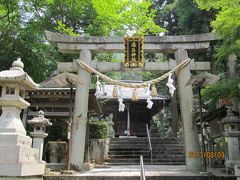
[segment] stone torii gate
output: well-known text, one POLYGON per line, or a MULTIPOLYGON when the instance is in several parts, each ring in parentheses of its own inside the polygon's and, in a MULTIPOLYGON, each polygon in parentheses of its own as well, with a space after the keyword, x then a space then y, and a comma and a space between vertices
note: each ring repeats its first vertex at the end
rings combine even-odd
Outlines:
MULTIPOLYGON (((146 62, 143 68, 125 68, 122 62, 97 62, 92 60, 91 51, 124 52, 124 41, 123 37, 76 37, 45 31, 47 40, 56 45, 62 53, 71 54, 78 54, 80 55, 79 59, 93 68, 100 72, 121 71, 168 71, 188 58, 187 50, 197 50, 209 48, 210 42, 218 40, 218 37, 212 34, 187 35, 175 36, 161 36, 163 37, 150 36, 144 37, 144 51, 156 53, 159 52, 167 52, 174 53, 175 57, 175 61, 165 62, 146 62)), ((191 86, 184 86, 191 77, 190 70, 210 70, 210 62, 192 62, 178 72, 177 81, 178 91, 180 102, 181 117, 183 122, 184 134, 184 143, 185 147, 186 163, 188 170, 196 173, 202 170, 201 159, 193 158, 188 158, 187 153, 193 151, 200 151, 200 148, 197 135, 197 128, 193 126, 192 120, 193 104, 193 94, 191 86)), ((78 74, 84 80, 84 85, 78 85, 76 90, 73 120, 72 143, 71 162, 76 168, 81 168, 84 162, 84 154, 86 130, 89 87, 90 83, 90 74, 79 66, 75 60, 71 63, 58 63, 58 71, 63 72, 73 72, 78 74)))

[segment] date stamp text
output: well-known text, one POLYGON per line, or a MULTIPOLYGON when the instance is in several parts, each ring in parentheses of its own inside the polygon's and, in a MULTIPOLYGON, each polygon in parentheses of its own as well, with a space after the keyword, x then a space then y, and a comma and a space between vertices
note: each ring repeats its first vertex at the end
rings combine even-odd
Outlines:
POLYGON ((216 159, 224 159, 224 152, 219 152, 221 151, 217 152, 208 152, 210 151, 203 152, 191 151, 187 153, 187 157, 190 158, 201 158, 216 159))

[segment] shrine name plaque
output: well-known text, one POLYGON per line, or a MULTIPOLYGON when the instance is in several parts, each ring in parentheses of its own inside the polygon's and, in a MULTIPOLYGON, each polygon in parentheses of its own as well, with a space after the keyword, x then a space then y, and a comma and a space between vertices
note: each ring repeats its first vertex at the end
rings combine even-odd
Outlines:
POLYGON ((144 37, 126 37, 124 38, 125 46, 125 61, 124 63, 125 67, 133 67, 131 68, 138 67, 143 67, 144 65, 144 52, 143 45, 144 37))

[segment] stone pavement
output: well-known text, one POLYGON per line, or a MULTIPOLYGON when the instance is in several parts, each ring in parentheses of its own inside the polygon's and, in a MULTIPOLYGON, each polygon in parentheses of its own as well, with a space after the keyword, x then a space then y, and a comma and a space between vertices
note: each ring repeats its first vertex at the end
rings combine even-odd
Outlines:
MULTIPOLYGON (((123 165, 121 166, 105 166, 93 169, 89 171, 79 173, 79 172, 70 175, 57 173, 51 173, 44 176, 43 180, 139 180, 140 176, 140 165, 123 165)), ((145 175, 147 180, 220 180, 218 179, 225 180, 236 180, 236 177, 227 175, 227 176, 222 174, 214 173, 215 176, 204 176, 187 171, 185 165, 145 165, 145 175)))
MULTIPOLYGON (((139 176, 140 174, 140 166, 138 165, 124 165, 120 166, 112 166, 99 168, 95 168, 91 170, 81 174, 78 175, 81 176, 139 176)), ((186 170, 186 166, 184 165, 144 165, 145 169, 145 175, 148 176, 197 176, 197 174, 193 173, 190 172, 186 170)))

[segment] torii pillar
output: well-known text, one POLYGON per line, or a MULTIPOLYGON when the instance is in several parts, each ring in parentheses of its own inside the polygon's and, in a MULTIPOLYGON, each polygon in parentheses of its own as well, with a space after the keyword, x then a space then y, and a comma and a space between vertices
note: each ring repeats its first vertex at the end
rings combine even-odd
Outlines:
MULTIPOLYGON (((82 78, 83 82, 83 84, 81 84, 77 85, 76 89, 74 109, 73 119, 72 132, 72 150, 70 158, 71 165, 73 169, 80 169, 83 164, 84 160, 85 142, 86 133, 87 115, 88 111, 89 87, 91 82, 90 81, 90 73, 89 73, 85 70, 79 67, 78 70, 78 75, 82 78)), ((88 49, 84 49, 80 51, 80 57, 79 59, 83 62, 90 65, 91 59, 91 51, 88 49)))
MULTIPOLYGON (((193 118, 192 117, 194 105, 193 98, 192 86, 186 86, 186 85, 188 81, 191 77, 190 69, 190 65, 189 64, 183 68, 178 72, 177 79, 177 84, 180 103, 181 117, 183 124, 184 134, 183 132, 184 140, 185 153, 187 169, 193 172, 197 172, 201 171, 202 167, 202 166, 201 162, 199 158, 189 158, 188 155, 191 152, 200 152, 200 147, 198 139, 198 135, 196 123, 193 122, 193 118)), ((175 53, 175 57, 177 64, 179 64, 183 61, 188 58, 188 55, 187 50, 183 49, 178 49, 175 53)))

